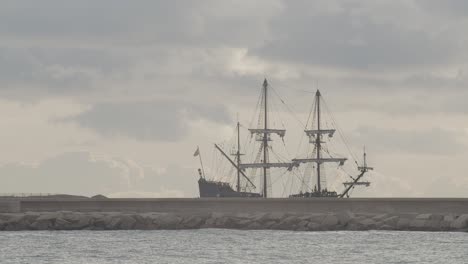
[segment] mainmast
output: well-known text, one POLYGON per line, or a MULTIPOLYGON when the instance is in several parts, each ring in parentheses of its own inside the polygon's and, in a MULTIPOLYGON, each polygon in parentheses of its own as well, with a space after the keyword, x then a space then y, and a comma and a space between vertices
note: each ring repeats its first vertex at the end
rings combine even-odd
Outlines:
POLYGON ((266 165, 268 162, 268 109, 268 99, 268 83, 266 79, 266 77, 263 84, 264 92, 264 123, 263 144, 263 157, 264 155, 263 162, 264 165, 263 170, 263 197, 267 199, 267 178, 268 168, 266 165))
MULTIPOLYGON (((317 188, 318 192, 321 192, 321 173, 320 168, 321 152, 321 136, 317 136, 316 139, 316 151, 317 149, 316 157, 318 162, 317 163, 317 188)), ((321 130, 321 126, 320 128, 321 122, 320 102, 320 97, 321 95, 319 90, 317 90, 316 95, 317 118, 317 131, 320 132, 321 130)))
POLYGON ((316 152, 314 158, 293 159, 293 164, 308 163, 316 163, 317 182, 316 185, 317 191, 318 193, 322 192, 321 179, 321 165, 325 163, 338 163, 342 164, 348 159, 344 158, 324 157, 322 154, 322 143, 324 143, 322 140, 323 135, 327 135, 332 138, 336 130, 334 129, 325 129, 321 127, 321 94, 318 89, 315 96, 315 108, 317 123, 317 130, 306 130, 304 131, 309 138, 309 143, 313 144, 315 145, 314 149, 316 152))
POLYGON ((263 83, 263 87, 262 91, 263 95, 263 117, 261 114, 260 117, 264 119, 263 121, 262 128, 250 129, 249 130, 252 135, 256 135, 256 140, 261 142, 261 151, 264 153, 258 152, 263 155, 263 161, 254 163, 245 163, 239 164, 239 168, 244 169, 251 168, 249 169, 262 168, 263 170, 263 191, 262 196, 267 199, 268 195, 268 180, 269 169, 274 167, 279 168, 290 168, 296 164, 292 163, 287 163, 279 162, 271 163, 269 159, 269 141, 271 141, 271 134, 276 134, 282 138, 285 136, 286 130, 284 129, 275 129, 269 128, 268 123, 268 83, 266 78, 263 83))
POLYGON ((240 180, 240 172, 241 174, 240 167, 240 162, 241 164, 240 158, 241 154, 240 153, 240 123, 238 120, 237 125, 237 151, 236 155, 237 159, 237 192, 239 192, 241 191, 240 180))

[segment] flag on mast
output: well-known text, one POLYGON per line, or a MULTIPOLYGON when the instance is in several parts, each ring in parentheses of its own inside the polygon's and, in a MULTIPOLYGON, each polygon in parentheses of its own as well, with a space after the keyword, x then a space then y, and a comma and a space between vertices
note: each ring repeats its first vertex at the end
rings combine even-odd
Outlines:
POLYGON ((199 156, 200 153, 199 148, 198 146, 194 154, 193 155, 194 157, 199 156))

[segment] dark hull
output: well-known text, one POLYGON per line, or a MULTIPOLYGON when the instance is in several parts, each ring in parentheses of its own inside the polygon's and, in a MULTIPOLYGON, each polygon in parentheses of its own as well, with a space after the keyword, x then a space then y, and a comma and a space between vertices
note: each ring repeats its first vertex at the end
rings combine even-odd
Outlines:
POLYGON ((198 180, 200 196, 201 198, 214 197, 247 197, 245 198, 252 197, 261 197, 260 193, 244 192, 238 192, 233 189, 232 188, 229 183, 221 182, 211 181, 201 178, 198 180))

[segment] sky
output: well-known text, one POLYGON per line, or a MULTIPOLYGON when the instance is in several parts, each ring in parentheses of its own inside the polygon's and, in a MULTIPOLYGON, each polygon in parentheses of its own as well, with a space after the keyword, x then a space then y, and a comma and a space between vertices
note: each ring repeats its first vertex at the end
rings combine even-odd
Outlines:
MULTIPOLYGON (((63 0, 19 1, 1 0, 0 21, 0 193, 65 193, 83 195, 103 194, 112 197, 197 197, 198 160, 192 156, 198 144, 206 159, 207 171, 213 143, 230 138, 238 115, 241 122, 248 124, 265 76, 301 120, 306 120, 315 89, 320 89, 352 147, 358 152, 365 145, 369 155, 369 161, 377 170, 371 175, 372 187, 355 192, 357 196, 411 197, 466 197, 468 193, 468 36, 468 2, 463 0, 313 1, 178 1, 63 0)), ((292 126, 284 140, 291 142, 293 154, 302 129, 292 126)))

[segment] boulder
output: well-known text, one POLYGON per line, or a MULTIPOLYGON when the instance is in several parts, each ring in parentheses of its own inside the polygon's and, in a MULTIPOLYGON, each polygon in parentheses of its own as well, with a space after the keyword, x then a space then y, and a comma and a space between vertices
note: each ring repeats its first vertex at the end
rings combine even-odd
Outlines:
POLYGON ((274 212, 267 214, 266 217, 268 220, 276 221, 278 222, 282 220, 287 217, 285 213, 277 212, 274 212))
POLYGON ((308 228, 308 226, 310 222, 308 221, 302 220, 304 221, 302 221, 297 224, 297 229, 295 230, 307 230, 308 228))
POLYGON ((136 214, 131 216, 136 220, 136 222, 134 228, 134 229, 141 230, 152 230, 157 229, 157 225, 153 224, 154 218, 152 213, 143 213, 141 214, 136 214))
POLYGON ((202 228, 213 228, 215 227, 216 219, 214 218, 210 217, 206 219, 204 225, 203 223, 202 228))
POLYGON ((56 230, 67 230, 71 229, 70 222, 62 218, 56 218, 53 224, 53 229, 56 230))
POLYGON ((452 222, 451 227, 456 230, 464 229, 468 228, 468 214, 463 214, 458 217, 452 222))
POLYGON ((450 214, 446 215, 444 215, 443 220, 444 221, 451 222, 455 220, 456 218, 454 215, 450 214))
POLYGON ((415 219, 418 220, 430 220, 432 216, 432 214, 418 214, 415 219))
POLYGON ((59 212, 51 212, 53 213, 47 212, 49 213, 44 213, 40 215, 39 216, 36 220, 37 221, 44 221, 46 220, 53 221, 61 216, 59 212))
POLYGON ((450 214, 451 215, 444 215, 444 216, 440 223, 440 227, 441 231, 448 231, 453 229, 452 226, 453 221, 455 220, 455 216, 450 214))
POLYGON ((381 221, 382 224, 385 225, 393 227, 396 227, 399 219, 399 216, 391 216, 387 218, 386 218, 381 221))
POLYGON ((267 221, 259 224, 262 226, 262 229, 273 229, 273 228, 277 223, 277 222, 273 220, 268 220, 270 221, 267 221))
POLYGON ((6 220, 3 221, 7 224, 14 224, 24 221, 25 215, 23 214, 15 214, 13 215, 12 215, 6 220))
POLYGON ((54 223, 51 219, 40 219, 38 218, 30 225, 31 229, 36 230, 50 230, 54 223))
POLYGON ((398 221, 396 226, 397 228, 397 230, 408 230, 410 227, 411 220, 408 218, 404 217, 400 217, 398 221))
POLYGON ((358 222, 358 226, 360 226, 361 230, 369 230, 376 229, 377 227, 377 223, 374 219, 368 218, 367 218, 358 222))
POLYGON ((125 230, 130 230, 134 228, 136 221, 131 215, 122 215, 118 217, 120 223, 118 227, 120 228, 118 229, 125 230))
POLYGON ((427 230, 434 231, 442 231, 441 224, 442 221, 435 219, 431 219, 427 221, 425 226, 427 230))
POLYGON ((372 217, 372 220, 376 221, 374 222, 379 222, 387 218, 388 218, 388 214, 384 214, 386 213, 382 214, 379 214, 372 217))
POLYGON ((446 216, 439 214, 432 214, 430 218, 430 220, 435 221, 439 221, 439 222, 445 219, 443 218, 446 216))
POLYGON ((2 229, 8 231, 13 231, 26 230, 30 229, 30 224, 27 218, 26 218, 24 214, 16 214, 14 215, 13 215, 5 221, 1 221, 3 222, 1 230, 2 229))
POLYGON ((286 217, 279 222, 276 229, 287 230, 295 230, 296 227, 299 222, 306 221, 307 223, 311 222, 309 220, 309 218, 300 218, 294 215, 292 215, 286 217))
POLYGON ((22 222, 14 222, 16 223, 11 222, 4 225, 3 230, 8 231, 16 231, 29 230, 30 228, 26 223, 22 222))
POLYGON ((327 214, 329 215, 326 215, 324 219, 323 219, 321 224, 324 228, 329 229, 335 230, 336 229, 338 224, 339 224, 339 220, 338 217, 332 214, 327 214))
POLYGON ((90 221, 89 222, 89 229, 96 230, 106 230, 108 222, 110 221, 110 216, 106 216, 102 214, 98 214, 94 213, 90 215, 91 217, 90 221))
POLYGON ((412 221, 411 221, 409 225, 410 229, 420 231, 424 230, 428 222, 428 220, 421 219, 417 219, 417 218, 412 221))
POLYGON ((120 229, 121 221, 120 217, 112 217, 107 220, 107 218, 105 222, 106 224, 105 229, 108 230, 116 230, 120 229))
POLYGON ((153 219, 153 223, 157 224, 158 228, 161 229, 177 229, 177 228, 179 224, 182 219, 181 217, 173 214, 167 213, 163 214, 160 214, 154 221, 153 219))
POLYGON ((77 215, 72 218, 66 218, 65 221, 66 219, 69 223, 69 226, 70 230, 79 230, 83 229, 88 228, 92 219, 93 218, 89 215, 85 214, 75 214, 77 215))
POLYGON ((248 213, 235 213, 237 214, 233 215, 235 218, 244 219, 248 219, 252 218, 252 215, 248 213))
POLYGON ((314 222, 310 222, 309 224, 308 222, 307 229, 310 231, 319 231, 323 230, 323 229, 320 224, 314 222))
POLYGON ((6 221, 15 215, 17 214, 5 213, 0 213, 0 221, 6 221))
POLYGON ((253 222, 249 219, 243 219, 239 220, 239 228, 242 229, 248 229, 249 225, 253 222))
POLYGON ((318 223, 318 224, 322 223, 325 218, 329 214, 320 213, 316 213, 314 214, 308 214, 302 217, 299 218, 302 220, 308 220, 310 222, 318 223))
POLYGON ((267 213, 257 213, 253 215, 252 218, 253 221, 257 222, 263 220, 266 216, 267 218, 267 213))
POLYGON ((202 217, 198 215, 192 215, 194 216, 190 216, 183 218, 179 226, 182 229, 196 229, 201 227, 205 222, 205 218, 202 217))
POLYGON ((248 225, 247 229, 252 230, 258 230, 263 229, 263 227, 260 223, 253 221, 248 225))
POLYGON ((346 211, 348 212, 343 212, 338 214, 337 216, 339 221, 339 224, 342 226, 346 226, 355 216, 352 212, 346 211))

